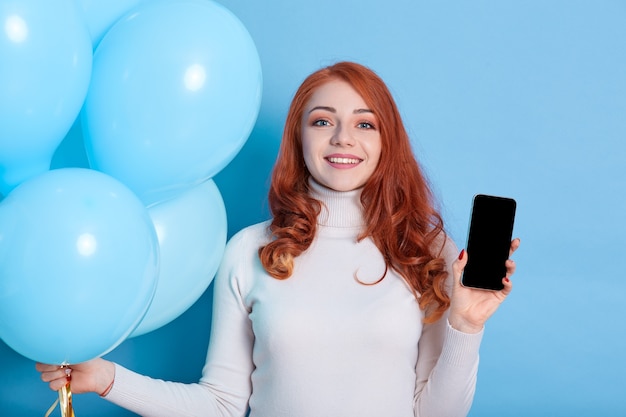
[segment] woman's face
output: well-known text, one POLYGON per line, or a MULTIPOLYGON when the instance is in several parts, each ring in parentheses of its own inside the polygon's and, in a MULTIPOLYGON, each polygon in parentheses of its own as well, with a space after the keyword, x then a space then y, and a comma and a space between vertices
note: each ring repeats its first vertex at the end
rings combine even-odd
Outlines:
POLYGON ((336 191, 349 191, 362 187, 375 170, 381 155, 381 139, 376 116, 367 106, 361 96, 346 81, 334 80, 318 87, 305 107, 302 119, 302 144, 305 163, 310 173, 317 182, 336 191))

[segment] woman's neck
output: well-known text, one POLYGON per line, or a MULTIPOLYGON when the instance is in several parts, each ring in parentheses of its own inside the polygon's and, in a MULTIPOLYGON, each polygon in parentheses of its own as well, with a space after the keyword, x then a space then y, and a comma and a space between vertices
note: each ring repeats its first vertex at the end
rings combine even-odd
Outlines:
POLYGON ((314 198, 322 203, 322 209, 318 219, 318 224, 322 226, 348 228, 361 227, 365 225, 365 221, 363 215, 363 208, 360 199, 362 188, 349 191, 338 191, 325 187, 310 177, 309 181, 310 195, 314 198))

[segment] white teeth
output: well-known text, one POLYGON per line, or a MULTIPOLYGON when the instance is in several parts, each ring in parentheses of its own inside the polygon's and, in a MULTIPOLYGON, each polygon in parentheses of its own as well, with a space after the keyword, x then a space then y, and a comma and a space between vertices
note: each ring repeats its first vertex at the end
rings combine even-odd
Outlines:
POLYGON ((332 163, 347 164, 356 164, 360 162, 360 160, 359 159, 345 158, 331 157, 327 159, 332 163))

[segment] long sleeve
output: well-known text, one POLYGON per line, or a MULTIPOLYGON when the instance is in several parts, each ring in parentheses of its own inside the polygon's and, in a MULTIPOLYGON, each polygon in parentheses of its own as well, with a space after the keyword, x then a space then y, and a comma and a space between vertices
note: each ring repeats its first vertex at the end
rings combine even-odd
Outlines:
POLYGON ((193 416, 240 417, 246 415, 251 388, 250 375, 254 367, 252 363, 252 348, 254 339, 246 308, 243 302, 237 278, 245 264, 238 256, 242 252, 237 248, 241 243, 241 239, 233 238, 227 246, 221 266, 215 279, 213 314, 210 342, 202 378, 198 383, 188 384, 158 380, 137 374, 116 364, 116 377, 114 387, 106 398, 110 401, 138 414, 150 417, 193 416))
MULTIPOLYGON (((457 331, 450 326, 446 314, 433 324, 425 325, 419 342, 418 357, 416 369, 416 388, 414 401, 415 417, 461 417, 467 415, 472 404, 475 389, 479 357, 479 348, 482 340, 483 332, 475 334, 468 334, 457 331)), ((442 253, 448 266, 449 280, 453 280, 451 266, 456 256, 457 248, 451 240, 447 239, 442 253)))
MULTIPOLYGON (((250 417, 341 417, 357 415, 361 417, 463 417, 472 404, 482 334, 470 335, 451 329, 445 316, 434 324, 422 325, 424 314, 407 282, 393 270, 387 270, 382 254, 370 238, 358 240, 363 224, 358 192, 335 192, 327 189, 320 198, 329 210, 321 214, 316 237, 309 248, 295 259, 293 275, 284 281, 270 277, 261 265, 257 250, 270 240, 267 224, 257 224, 242 230, 229 241, 214 284, 214 313, 207 359, 201 380, 195 384, 167 382, 142 376, 118 366, 115 384, 107 399, 143 416, 213 416, 244 417, 249 408, 250 417), (385 277, 375 285, 362 284, 376 281, 385 277)), ((442 254, 450 267, 456 255, 456 246, 448 240, 442 254)))

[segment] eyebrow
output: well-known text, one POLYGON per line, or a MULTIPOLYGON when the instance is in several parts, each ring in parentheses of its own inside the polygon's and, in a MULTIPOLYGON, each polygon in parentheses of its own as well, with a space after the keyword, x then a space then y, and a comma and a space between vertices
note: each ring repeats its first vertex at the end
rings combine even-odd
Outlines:
MULTIPOLYGON (((334 107, 326 106, 315 106, 308 112, 309 114, 316 110, 323 110, 328 111, 332 113, 336 113, 337 111, 334 107)), ((353 114, 371 113, 375 113, 371 110, 366 108, 361 108, 363 109, 354 109, 353 114)))

